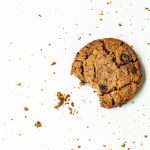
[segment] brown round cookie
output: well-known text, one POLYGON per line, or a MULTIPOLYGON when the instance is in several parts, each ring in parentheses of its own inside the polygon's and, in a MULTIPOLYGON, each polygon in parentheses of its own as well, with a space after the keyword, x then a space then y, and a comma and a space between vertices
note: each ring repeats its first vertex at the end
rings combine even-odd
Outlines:
POLYGON ((126 43, 120 40, 111 38, 104 38, 106 39, 101 39, 95 40, 89 43, 80 50, 76 55, 74 60, 72 64, 71 74, 73 74, 80 79, 81 82, 83 82, 87 83, 97 90, 101 102, 101 106, 106 108, 110 108, 114 107, 121 106, 131 99, 135 94, 139 88, 141 84, 142 73, 140 65, 140 63, 136 54, 132 48, 126 43))

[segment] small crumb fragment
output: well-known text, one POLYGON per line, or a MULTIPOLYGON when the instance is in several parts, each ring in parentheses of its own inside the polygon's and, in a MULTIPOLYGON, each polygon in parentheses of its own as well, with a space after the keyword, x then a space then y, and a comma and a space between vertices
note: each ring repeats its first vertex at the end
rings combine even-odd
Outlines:
POLYGON ((124 143, 120 146, 124 148, 126 145, 125 143, 124 143))
POLYGON ((49 46, 51 46, 50 42, 48 45, 49 46))
POLYGON ((106 3, 107 5, 112 4, 112 1, 107 1, 106 3))
POLYGON ((23 85, 21 84, 23 83, 19 82, 15 85, 21 87, 23 85))
POLYGON ((78 145, 78 149, 81 148, 81 145, 78 145))
POLYGON ((129 150, 131 150, 131 148, 126 149, 129 150))
POLYGON ((71 102, 71 106, 74 107, 74 102, 71 102))
POLYGON ((34 126, 38 128, 42 127, 42 125, 40 121, 37 121, 34 126))
POLYGON ((149 135, 144 135, 145 138, 149 137, 147 136, 149 135))
POLYGON ((12 118, 9 120, 13 121, 15 119, 12 118))
POLYGON ((27 118, 27 116, 24 116, 24 118, 27 118))
POLYGON ((150 11, 150 8, 146 7, 145 10, 150 11))
POLYGON ((24 111, 28 111, 30 109, 28 107, 24 107, 24 111))
POLYGON ((78 40, 81 40, 81 37, 79 37, 78 40))
POLYGON ((119 22, 118 26, 122 26, 121 22, 120 24, 119 22))
POLYGON ((42 17, 42 15, 40 14, 37 16, 42 17))
POLYGON ((54 60, 51 64, 51 66, 56 65, 56 62, 54 60))
POLYGON ((90 36, 93 34, 89 33, 89 37, 90 36))
POLYGON ((147 43, 147 45, 150 45, 150 43, 147 43))
POLYGON ((101 16, 105 15, 104 14, 104 12, 102 11, 98 14, 101 16))
POLYGON ((106 145, 101 145, 104 147, 106 147, 106 145))

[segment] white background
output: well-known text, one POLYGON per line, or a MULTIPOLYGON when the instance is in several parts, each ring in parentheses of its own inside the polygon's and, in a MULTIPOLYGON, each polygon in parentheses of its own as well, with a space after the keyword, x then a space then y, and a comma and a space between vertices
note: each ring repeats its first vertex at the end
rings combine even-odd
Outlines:
POLYGON ((150 0, 112 0, 112 4, 107 4, 108 0, 0 0, 0 150, 65 150, 78 149, 77 147, 81 144, 81 150, 118 150, 131 148, 131 150, 148 150, 150 147, 150 44, 150 15, 150 11, 145 10, 145 7, 150 8, 150 0), (84 86, 79 89, 79 80, 70 75, 71 64, 76 52, 87 43, 95 39, 109 37, 120 38, 133 46, 141 61, 144 73, 144 82, 142 87, 136 96, 127 104, 122 107, 108 110, 100 107, 99 101, 97 96, 90 87, 84 86), (63 107, 56 111, 53 107, 57 103, 56 92, 58 91, 65 93, 71 93, 71 99, 74 103, 79 113, 73 116, 69 114, 67 106, 63 107), (34 127, 35 121, 39 121, 43 124, 41 128, 34 127), (50 66, 52 61, 58 62, 55 66, 50 66), (126 141, 126 145, 124 149, 120 145, 126 141), (23 111, 25 106, 29 108, 28 112, 23 111), (15 85, 19 82, 23 83, 21 87, 15 85), (123 26, 117 26, 120 22, 123 26), (100 15, 102 10, 104 15, 100 15), (148 135, 147 139, 143 135, 148 135), (56 71, 56 75, 52 74, 56 71), (82 39, 78 40, 79 36, 82 39))

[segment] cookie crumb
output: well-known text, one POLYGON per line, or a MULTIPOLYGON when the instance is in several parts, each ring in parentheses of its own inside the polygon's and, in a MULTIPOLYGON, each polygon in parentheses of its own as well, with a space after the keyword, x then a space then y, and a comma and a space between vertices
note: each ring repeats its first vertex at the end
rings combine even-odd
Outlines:
POLYGON ((69 114, 73 115, 78 114, 78 112, 74 107, 74 102, 72 101, 70 101, 70 96, 71 98, 70 94, 62 94, 61 92, 57 92, 57 94, 56 95, 59 101, 57 105, 54 106, 54 108, 58 110, 61 106, 70 105, 68 106, 69 114))
POLYGON ((81 37, 79 37, 78 40, 81 40, 81 37))
POLYGON ((49 46, 51 46, 50 42, 48 45, 49 46))
POLYGON ((125 143, 124 143, 120 146, 124 148, 126 145, 125 143))
POLYGON ((145 138, 149 137, 147 136, 149 135, 144 135, 145 138))
POLYGON ((145 6, 145 10, 150 11, 150 8, 146 7, 145 6))
POLYGON ((69 97, 70 99, 70 95, 68 93, 67 95, 60 93, 62 92, 57 92, 57 94, 56 94, 59 101, 57 105, 54 106, 55 109, 59 109, 62 105, 64 105, 65 102, 68 101, 69 97))
POLYGON ((112 1, 107 1, 106 3, 107 5, 112 4, 112 1))
POLYGON ((118 26, 122 26, 122 24, 120 23, 118 23, 118 26))
POLYGON ((78 145, 78 149, 81 148, 81 145, 78 145))
POLYGON ((17 86, 21 87, 23 85, 21 84, 23 83, 20 82, 16 83, 16 85, 17 86))
POLYGON ((92 36, 91 32, 90 34, 89 32, 89 36, 92 36))
POLYGON ((28 111, 30 109, 28 107, 24 107, 24 111, 28 111))
POLYGON ((51 66, 56 65, 56 62, 54 60, 51 64, 51 66))
POLYGON ((42 17, 42 15, 40 14, 37 16, 42 17))
POLYGON ((106 145, 101 145, 104 147, 106 147, 106 145))
POLYGON ((42 125, 40 121, 38 121, 33 125, 38 128, 42 127, 42 125))

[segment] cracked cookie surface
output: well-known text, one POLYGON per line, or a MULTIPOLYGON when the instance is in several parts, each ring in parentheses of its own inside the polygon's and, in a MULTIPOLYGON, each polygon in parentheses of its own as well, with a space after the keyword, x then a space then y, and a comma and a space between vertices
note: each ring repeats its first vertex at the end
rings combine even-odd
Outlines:
POLYGON ((108 38, 104 38, 106 39, 100 39, 93 41, 89 43, 81 49, 80 50, 76 55, 74 60, 72 64, 71 74, 73 74, 80 79, 81 83, 82 82, 88 83, 91 86, 96 89, 101 102, 101 106, 106 108, 110 108, 114 107, 121 106, 131 99, 135 94, 138 90, 141 84, 142 73, 140 63, 136 54, 130 46, 126 43, 118 39, 108 38))

